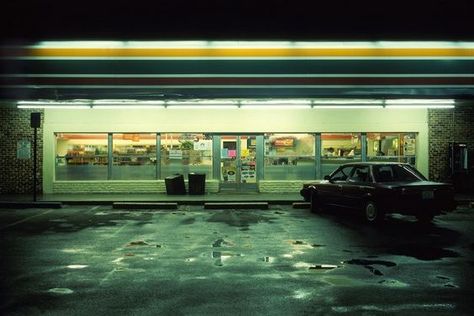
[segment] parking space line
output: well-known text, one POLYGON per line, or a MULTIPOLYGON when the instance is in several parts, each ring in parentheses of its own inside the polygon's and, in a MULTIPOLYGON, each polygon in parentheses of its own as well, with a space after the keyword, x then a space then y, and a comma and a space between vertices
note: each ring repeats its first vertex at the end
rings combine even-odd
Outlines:
POLYGON ((31 219, 44 215, 53 211, 54 211, 54 209, 50 209, 42 213, 31 216, 13 223, 7 225, 2 227, 0 227, 0 230, 3 230, 10 227, 23 223, 31 219))

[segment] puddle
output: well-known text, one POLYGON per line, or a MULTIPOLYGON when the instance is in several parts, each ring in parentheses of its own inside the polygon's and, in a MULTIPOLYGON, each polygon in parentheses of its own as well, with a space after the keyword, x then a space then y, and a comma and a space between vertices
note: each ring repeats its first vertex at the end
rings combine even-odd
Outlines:
POLYGON ((275 261, 275 257, 267 256, 264 257, 260 259, 260 260, 267 263, 273 263, 275 261))
POLYGON ((87 265, 68 265, 67 268, 72 269, 83 269, 89 266, 87 265))
POLYGON ((410 245, 401 245, 390 250, 390 253, 397 255, 401 255, 415 258, 419 260, 429 261, 433 260, 437 260, 448 257, 457 257, 461 256, 456 252, 448 249, 426 246, 410 245))
POLYGON ((134 246, 149 246, 150 244, 142 240, 138 241, 133 241, 128 243, 127 246, 127 247, 134 246))
POLYGON ((59 224, 58 227, 63 228, 69 228, 74 227, 74 225, 69 223, 65 223, 63 222, 59 224))
POLYGON ((403 282, 393 279, 385 279, 378 282, 378 283, 385 286, 392 287, 396 287, 400 288, 404 287, 408 287, 409 285, 403 282))
POLYGON ((225 261, 233 257, 239 257, 243 256, 242 254, 227 252, 214 251, 211 253, 211 257, 215 259, 214 265, 219 266, 223 266, 224 261, 225 261))
POLYGON ((47 291, 50 293, 59 294, 63 294, 65 295, 74 293, 74 291, 68 288, 52 288, 47 291))
POLYGON ((182 220, 180 223, 183 225, 190 225, 195 223, 196 221, 196 219, 194 218, 189 218, 182 220))
POLYGON ((232 242, 224 240, 225 239, 219 238, 221 239, 217 239, 212 245, 212 247, 220 247, 224 246, 231 247, 235 245, 232 242))
POLYGON ((396 263, 390 261, 378 260, 357 259, 351 259, 353 260, 346 261, 343 263, 356 265, 360 265, 362 266, 368 270, 373 274, 377 276, 383 276, 384 274, 378 269, 372 266, 375 265, 381 265, 387 267, 392 267, 396 266, 396 263))
POLYGON ((382 265, 387 267, 391 267, 396 266, 396 263, 390 261, 378 260, 357 259, 356 259, 351 259, 353 260, 346 261, 344 262, 348 264, 363 265, 382 265))
POLYGON ((356 279, 353 279, 346 276, 328 275, 324 275, 326 276, 322 276, 321 280, 331 285, 336 286, 356 286, 365 285, 363 282, 356 279))
POLYGON ((340 267, 336 265, 326 264, 317 264, 319 265, 310 266, 309 269, 312 270, 330 270, 340 267))
POLYGON ((224 223, 230 226, 239 227, 247 227, 252 224, 265 223, 272 223, 272 219, 273 220, 277 218, 267 216, 260 213, 245 212, 233 210, 225 210, 218 212, 214 213, 207 221, 212 222, 224 223))

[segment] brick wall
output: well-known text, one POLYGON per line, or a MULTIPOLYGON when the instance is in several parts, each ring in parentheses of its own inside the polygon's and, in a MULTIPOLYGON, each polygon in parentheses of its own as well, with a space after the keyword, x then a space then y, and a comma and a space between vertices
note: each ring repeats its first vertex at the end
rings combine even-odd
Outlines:
POLYGON ((277 180, 260 180, 259 183, 259 192, 264 193, 288 193, 293 192, 295 193, 300 191, 304 183, 311 182, 307 180, 295 180, 291 181, 277 180))
MULTIPOLYGON (((111 180, 109 181, 57 181, 53 183, 53 193, 133 193, 165 193, 166 191, 165 180, 147 181, 125 181, 111 180)), ((206 192, 211 193, 215 193, 219 191, 219 182, 216 180, 206 180, 206 192)), ((188 186, 187 181, 185 181, 186 189, 188 186)))
MULTIPOLYGON (((30 127, 30 113, 35 112, 43 112, 38 110, 18 110, 15 108, 6 108, 0 107, 0 194, 5 193, 27 193, 32 192, 33 178, 32 179, 33 157, 33 152, 31 152, 31 159, 17 159, 17 142, 21 140, 27 140, 31 141, 31 150, 33 150, 33 128, 30 127)), ((38 133, 38 181, 37 192, 42 192, 42 149, 43 145, 42 138, 42 128, 38 128, 38 133)))
MULTIPOLYGON (((467 143, 469 150, 468 154, 469 158, 469 166, 472 172, 474 172, 474 106, 460 106, 454 109, 430 109, 428 112, 429 136, 429 160, 430 164, 429 173, 430 180, 441 181, 452 181, 451 174, 449 167, 449 142, 463 142, 467 143)), ((465 179, 472 182, 467 184, 469 190, 473 190, 472 180, 465 179)))

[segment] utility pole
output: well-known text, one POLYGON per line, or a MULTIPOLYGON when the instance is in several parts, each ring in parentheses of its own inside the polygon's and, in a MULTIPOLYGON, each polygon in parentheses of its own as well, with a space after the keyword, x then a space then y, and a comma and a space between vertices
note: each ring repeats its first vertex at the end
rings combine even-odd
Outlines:
POLYGON ((37 196, 36 192, 37 186, 37 129, 40 127, 41 123, 41 113, 37 112, 33 112, 35 113, 31 113, 30 121, 30 125, 33 129, 34 127, 33 144, 33 201, 36 202, 37 200, 37 196))

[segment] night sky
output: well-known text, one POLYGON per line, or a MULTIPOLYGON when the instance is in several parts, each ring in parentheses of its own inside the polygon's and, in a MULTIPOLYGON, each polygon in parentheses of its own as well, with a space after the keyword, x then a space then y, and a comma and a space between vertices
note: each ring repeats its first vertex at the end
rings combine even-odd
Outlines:
POLYGON ((156 40, 205 39, 214 40, 427 40, 474 40, 474 1, 470 0, 415 0, 379 1, 357 0, 305 1, 295 0, 253 1, 205 0, 200 1, 168 0, 144 1, 135 0, 93 1, 41 0, 43 1, 4 1, 0 14, 1 18, 2 40, 7 42, 45 40, 111 40, 115 39, 156 40))

